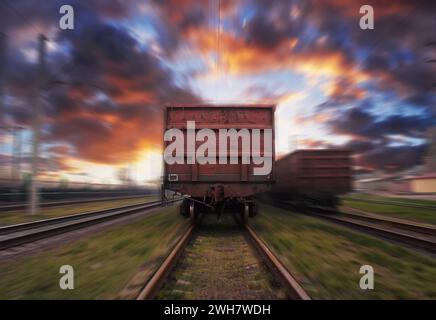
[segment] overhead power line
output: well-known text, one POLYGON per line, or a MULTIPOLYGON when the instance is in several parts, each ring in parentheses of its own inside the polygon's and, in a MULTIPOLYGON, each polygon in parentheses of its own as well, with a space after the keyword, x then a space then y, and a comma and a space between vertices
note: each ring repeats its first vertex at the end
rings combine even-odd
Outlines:
POLYGON ((8 1, 10 0, 2 0, 1 2, 0 0, 0 4, 2 4, 6 7, 7 7, 19 17, 20 17, 20 19, 32 28, 35 32, 39 34, 42 33, 41 29, 39 28, 33 23, 13 5, 8 1))

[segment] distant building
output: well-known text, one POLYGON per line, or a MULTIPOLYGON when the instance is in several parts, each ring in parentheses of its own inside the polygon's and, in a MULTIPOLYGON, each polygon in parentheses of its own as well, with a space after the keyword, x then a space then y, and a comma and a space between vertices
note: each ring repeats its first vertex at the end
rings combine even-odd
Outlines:
POLYGON ((394 178, 390 177, 386 177, 382 178, 373 178, 363 179, 355 181, 355 188, 359 190, 366 190, 370 191, 375 190, 385 191, 389 191, 392 189, 392 185, 394 180, 394 178))
POLYGON ((417 193, 436 193, 436 173, 432 173, 434 174, 430 174, 412 177, 404 179, 408 187, 410 192, 417 193))
POLYGON ((434 174, 429 174, 417 176, 411 176, 402 178, 394 177, 375 178, 369 179, 360 180, 356 182, 356 188, 361 190, 372 191, 383 191, 395 193, 436 193, 436 173, 432 173, 434 174))

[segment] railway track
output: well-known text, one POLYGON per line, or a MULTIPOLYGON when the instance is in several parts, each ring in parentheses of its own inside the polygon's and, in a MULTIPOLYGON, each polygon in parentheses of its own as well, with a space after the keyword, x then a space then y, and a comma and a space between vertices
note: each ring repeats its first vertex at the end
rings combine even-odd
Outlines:
MULTIPOLYGON (((26 223, 0 227, 0 250, 6 249, 27 243, 46 238, 56 235, 112 220, 157 208, 163 205, 161 200, 139 204, 131 205, 101 210, 47 219, 26 223)), ((171 204, 180 201, 180 198, 166 202, 165 204, 171 204)))
MULTIPOLYGON (((147 196, 141 195, 136 196, 110 197, 94 198, 75 200, 61 201, 41 202, 39 206, 44 208, 49 207, 63 206, 81 204, 95 202, 100 202, 118 200, 125 200, 139 198, 143 198, 147 196)), ((0 204, 0 212, 7 211, 23 210, 27 209, 28 205, 27 203, 14 203, 10 204, 0 204)))
MULTIPOLYGON (((137 298, 138 300, 159 299, 286 299, 310 300, 309 296, 285 267, 260 238, 256 234, 252 228, 248 226, 241 227, 233 223, 233 227, 225 222, 202 223, 198 226, 190 226, 180 238, 176 245, 141 291, 137 298)), ((205 219, 211 218, 206 215, 205 219)))
POLYGON ((436 253, 436 230, 434 227, 397 219, 391 219, 374 214, 365 214, 350 211, 344 212, 340 212, 336 210, 317 207, 306 207, 302 208, 285 202, 274 204, 286 210, 291 210, 295 212, 303 211, 308 214, 322 219, 349 227, 395 241, 416 248, 432 253, 436 253))
POLYGON ((386 205, 390 205, 402 207, 408 207, 412 208, 425 209, 436 210, 436 205, 430 205, 432 204, 426 205, 422 204, 418 204, 402 201, 389 201, 370 199, 366 199, 351 197, 344 197, 343 200, 346 200, 360 202, 378 204, 386 205))
POLYGON ((410 221, 405 220, 373 213, 345 206, 341 208, 341 214, 352 217, 363 221, 374 222, 395 227, 401 229, 414 232, 425 235, 430 235, 436 237, 436 226, 410 221))

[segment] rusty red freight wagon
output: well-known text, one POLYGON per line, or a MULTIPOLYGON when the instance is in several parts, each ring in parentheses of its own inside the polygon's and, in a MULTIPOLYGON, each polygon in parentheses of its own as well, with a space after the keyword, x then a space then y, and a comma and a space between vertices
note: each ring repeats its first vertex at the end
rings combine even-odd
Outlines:
POLYGON ((351 153, 349 150, 327 149, 308 149, 304 150, 298 150, 281 158, 276 161, 276 181, 273 192, 274 196, 282 200, 298 202, 303 202, 306 204, 313 204, 332 207, 336 207, 338 200, 338 195, 351 191, 352 186, 351 163, 351 153))
POLYGON ((187 196, 181 207, 181 214, 193 218, 198 214, 212 211, 220 214, 228 209, 237 207, 244 219, 256 213, 256 207, 252 199, 255 194, 270 191, 274 180, 274 119, 275 105, 260 105, 182 105, 170 106, 166 107, 164 144, 165 148, 164 163, 164 188, 187 196), (184 139, 176 144, 177 139, 184 139))

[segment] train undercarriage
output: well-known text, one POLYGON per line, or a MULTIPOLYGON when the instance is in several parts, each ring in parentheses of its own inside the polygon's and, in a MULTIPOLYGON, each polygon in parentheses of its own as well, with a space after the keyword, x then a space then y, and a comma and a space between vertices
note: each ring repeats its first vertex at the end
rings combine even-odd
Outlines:
POLYGON ((215 202, 212 198, 200 198, 185 197, 180 206, 180 214, 186 218, 190 218, 193 223, 195 223, 205 214, 216 214, 218 221, 223 214, 235 213, 239 215, 239 219, 245 224, 248 222, 248 218, 256 215, 258 211, 258 207, 253 198, 226 198, 215 202))
POLYGON ((305 194, 299 193, 285 193, 283 192, 279 193, 271 192, 261 194, 258 199, 267 203, 276 204, 284 203, 292 206, 302 212, 310 212, 314 208, 323 208, 329 210, 337 210, 341 202, 339 195, 330 193, 309 193, 305 194))

